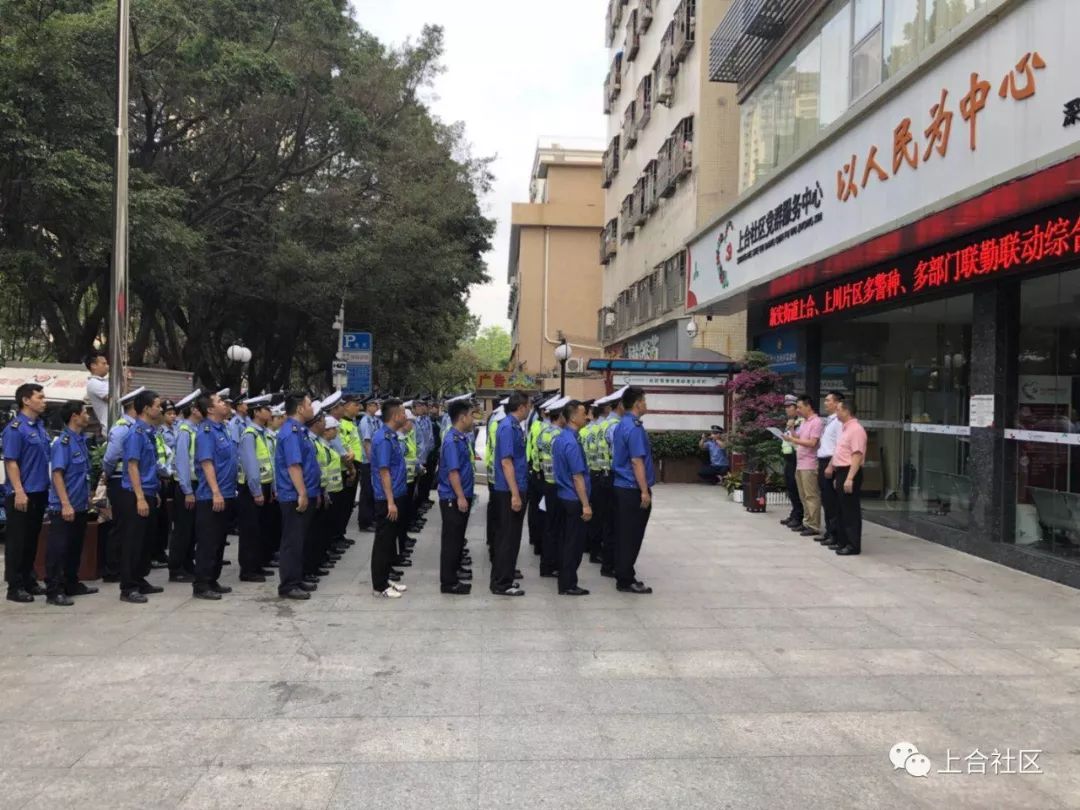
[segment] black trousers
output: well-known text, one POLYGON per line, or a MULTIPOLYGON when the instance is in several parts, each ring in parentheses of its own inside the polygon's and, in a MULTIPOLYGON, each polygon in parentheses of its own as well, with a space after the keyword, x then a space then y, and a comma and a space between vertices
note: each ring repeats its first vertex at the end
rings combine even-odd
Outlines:
POLYGON ((263 563, 267 564, 271 562, 274 556, 279 553, 282 531, 282 514, 280 508, 274 499, 273 489, 270 484, 265 484, 263 488, 264 497, 268 506, 263 511, 262 515, 265 522, 263 556, 263 563))
POLYGON ((579 500, 572 500, 557 499, 560 503, 559 509, 563 525, 558 552, 558 587, 561 592, 577 587, 578 583, 578 571, 587 541, 589 525, 592 521, 587 522, 582 519, 583 507, 579 500))
POLYGON ((107 497, 112 509, 112 518, 108 524, 108 531, 105 546, 104 574, 108 577, 117 577, 121 576, 122 558, 122 549, 126 532, 125 520, 126 512, 120 505, 123 501, 125 491, 122 486, 120 476, 108 478, 106 485, 107 497))
POLYGON ((370 529, 374 519, 374 491, 371 476, 371 463, 361 463, 359 467, 359 478, 360 494, 358 504, 358 527, 362 530, 370 529))
POLYGON ((159 493, 161 498, 156 521, 151 533, 150 546, 150 556, 152 560, 163 562, 167 561, 171 510, 174 489, 179 489, 171 479, 160 479, 159 493))
POLYGON ((610 473, 605 473, 599 481, 599 487, 594 483, 592 494, 594 506, 594 521, 600 522, 601 534, 601 570, 605 572, 614 572, 616 555, 617 541, 616 525, 618 504, 615 499, 615 490, 610 473), (603 506, 603 512, 597 518, 595 505, 598 500, 603 506))
MULTIPOLYGON (((404 554, 408 549, 406 541, 408 537, 408 532, 415 517, 415 503, 416 483, 415 478, 408 486, 406 495, 396 501, 399 513, 398 520, 395 526, 397 530, 397 554, 404 554)), ((378 512, 378 504, 376 506, 378 512)))
POLYGON ((452 586, 458 582, 457 572, 465 542, 465 534, 471 510, 471 503, 468 511, 462 512, 457 508, 456 499, 439 501, 442 521, 441 530, 440 581, 442 586, 452 586))
MULTIPOLYGON (((835 484, 836 477, 835 469, 833 479, 825 478, 825 470, 831 461, 831 457, 819 458, 818 462, 819 480, 819 489, 821 494, 824 517, 825 535, 832 537, 836 537, 836 528, 839 516, 839 509, 835 484)), ((800 506, 800 515, 802 514, 800 506)))
POLYGON ((303 579, 304 543, 310 529, 316 507, 314 500, 310 498, 307 508, 304 512, 297 511, 297 501, 289 501, 279 502, 282 529, 279 553, 279 594, 284 594, 293 589, 298 588, 303 579))
POLYGON ((385 591, 389 586, 389 573, 397 554, 397 542, 399 535, 399 524, 402 520, 401 499, 396 499, 398 510, 398 518, 396 522, 389 519, 387 500, 375 500, 375 535, 372 548, 371 567, 371 578, 373 590, 380 592, 385 591))
POLYGON ((796 479, 797 461, 797 453, 784 454, 784 477, 786 490, 791 506, 789 516, 790 522, 797 522, 800 526, 804 519, 804 509, 800 498, 796 479))
POLYGON ((265 543, 263 539, 263 533, 266 521, 263 516, 264 512, 269 511, 268 501, 261 506, 257 504, 247 484, 240 484, 236 500, 237 523, 239 532, 238 562, 241 574, 256 574, 261 572, 265 556, 265 543))
POLYGON ((76 512, 73 521, 65 521, 60 512, 50 512, 46 552, 46 581, 47 591, 50 596, 71 593, 78 582, 78 573, 88 516, 86 511, 76 512))
POLYGON ((609 507, 608 502, 608 494, 602 487, 605 473, 597 471, 590 471, 591 487, 590 501, 593 511, 593 519, 587 523, 587 530, 586 549, 590 556, 602 557, 604 514, 609 507))
POLYGON ((631 586, 636 580, 635 564, 639 554, 651 512, 651 506, 646 509, 641 509, 641 494, 639 490, 614 487, 617 537, 615 559, 615 571, 617 586, 631 586))
POLYGON ((495 590, 503 590, 510 587, 513 583, 514 572, 516 568, 527 504, 519 511, 512 510, 512 497, 510 492, 495 491, 496 508, 499 519, 499 528, 496 542, 495 557, 491 570, 491 588, 495 590))
MULTIPOLYGON (((330 527, 329 542, 331 546, 344 540, 353 503, 350 499, 350 487, 345 487, 341 492, 332 494, 332 501, 330 511, 330 527)), ((355 496, 355 486, 351 494, 355 496)))
POLYGON ((304 543, 303 566, 305 575, 314 575, 326 559, 330 543, 330 538, 333 528, 333 514, 332 499, 328 499, 327 493, 323 492, 323 496, 308 507, 315 511, 304 543))
POLYGON ((861 505, 861 491, 863 472, 860 467, 853 480, 853 490, 851 494, 844 492, 844 482, 848 479, 849 467, 834 467, 835 494, 838 510, 834 540, 839 544, 849 546, 856 551, 861 551, 862 518, 861 505))
POLYGON ((562 501, 557 495, 557 489, 555 483, 545 483, 544 491, 545 519, 545 530, 543 544, 541 551, 540 570, 541 574, 550 574, 558 569, 560 556, 559 552, 564 525, 562 510, 562 501))
POLYGON ((35 587, 37 583, 34 567, 38 544, 38 539, 43 523, 48 500, 48 492, 27 493, 28 502, 26 512, 15 510, 14 503, 14 494, 8 495, 4 501, 7 514, 7 530, 5 546, 5 576, 9 590, 35 587))
POLYGON ((225 508, 219 512, 213 511, 213 500, 199 500, 196 504, 196 533, 197 537, 194 590, 198 591, 205 590, 220 579, 226 538, 235 516, 236 499, 225 499, 225 508))
POLYGON ((122 489, 119 504, 122 515, 121 521, 124 531, 120 552, 120 592, 125 593, 136 590, 146 582, 145 578, 149 570, 150 553, 149 542, 151 532, 157 521, 157 493, 144 493, 150 511, 145 517, 138 514, 135 492, 122 489))
POLYGON ((356 503, 359 484, 359 477, 353 479, 352 483, 346 483, 341 494, 339 515, 339 526, 338 531, 339 539, 344 539, 348 528, 348 522, 351 516, 356 503))
POLYGON ((702 466, 697 475, 707 482, 714 485, 718 483, 717 478, 727 475, 730 467, 707 464, 702 466))
POLYGON ((195 544, 195 508, 187 509, 184 492, 177 486, 173 507, 173 525, 169 545, 169 570, 171 575, 186 574, 194 574, 195 544))
POLYGON ((542 476, 538 473, 530 473, 528 478, 527 509, 527 514, 529 534, 529 542, 533 546, 535 554, 540 555, 542 550, 546 524, 546 516, 540 509, 540 502, 544 495, 544 482, 542 476))
POLYGON ((497 543, 499 519, 493 485, 489 484, 487 488, 488 495, 488 499, 486 507, 486 539, 489 552, 489 563, 493 562, 497 543))

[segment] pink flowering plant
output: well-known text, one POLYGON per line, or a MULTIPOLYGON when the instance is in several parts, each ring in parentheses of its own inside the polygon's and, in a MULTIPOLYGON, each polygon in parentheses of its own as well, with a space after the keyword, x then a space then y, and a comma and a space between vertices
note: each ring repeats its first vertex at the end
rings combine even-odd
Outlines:
POLYGON ((782 428, 784 424, 782 378, 769 368, 769 356, 761 352, 751 351, 744 356, 742 370, 735 374, 729 382, 729 390, 732 395, 732 418, 727 440, 729 450, 744 454, 748 471, 766 471, 775 469, 782 463, 781 444, 767 429, 771 427, 782 428))

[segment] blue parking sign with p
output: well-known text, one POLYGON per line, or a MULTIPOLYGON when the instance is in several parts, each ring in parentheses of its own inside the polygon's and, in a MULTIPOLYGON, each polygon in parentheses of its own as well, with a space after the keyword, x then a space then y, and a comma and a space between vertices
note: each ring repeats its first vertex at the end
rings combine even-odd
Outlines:
POLYGON ((343 336, 343 345, 342 347, 344 351, 371 351, 372 345, 372 335, 368 332, 345 332, 343 336))

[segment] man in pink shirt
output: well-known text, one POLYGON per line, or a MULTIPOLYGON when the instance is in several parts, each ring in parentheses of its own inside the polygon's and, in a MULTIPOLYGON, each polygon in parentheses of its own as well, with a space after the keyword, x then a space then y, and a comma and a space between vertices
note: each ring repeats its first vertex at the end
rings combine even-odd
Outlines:
POLYGON ((855 417, 855 407, 852 401, 846 400, 839 404, 837 413, 843 427, 830 467, 833 472, 832 478, 835 483, 839 510, 838 535, 830 546, 840 556, 858 555, 861 551, 861 535, 862 521, 860 496, 863 476, 862 472, 867 446, 867 433, 855 417))
POLYGON ((797 411, 802 420, 801 425, 792 433, 787 434, 786 440, 796 447, 796 481, 800 500, 803 506, 804 517, 800 535, 814 538, 821 532, 821 497, 818 479, 817 451, 825 424, 816 413, 811 399, 807 394, 798 398, 797 411))

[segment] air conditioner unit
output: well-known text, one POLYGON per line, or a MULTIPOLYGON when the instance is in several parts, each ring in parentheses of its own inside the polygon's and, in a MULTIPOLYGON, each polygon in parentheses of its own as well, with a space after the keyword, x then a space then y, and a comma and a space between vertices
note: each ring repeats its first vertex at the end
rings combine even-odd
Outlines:
POLYGON ((581 373, 585 371, 586 363, 586 359, 582 358, 575 358, 569 358, 566 363, 566 371, 569 373, 581 373))
POLYGON ((672 77, 664 75, 660 77, 656 98, 657 102, 669 107, 672 100, 674 91, 672 77))

